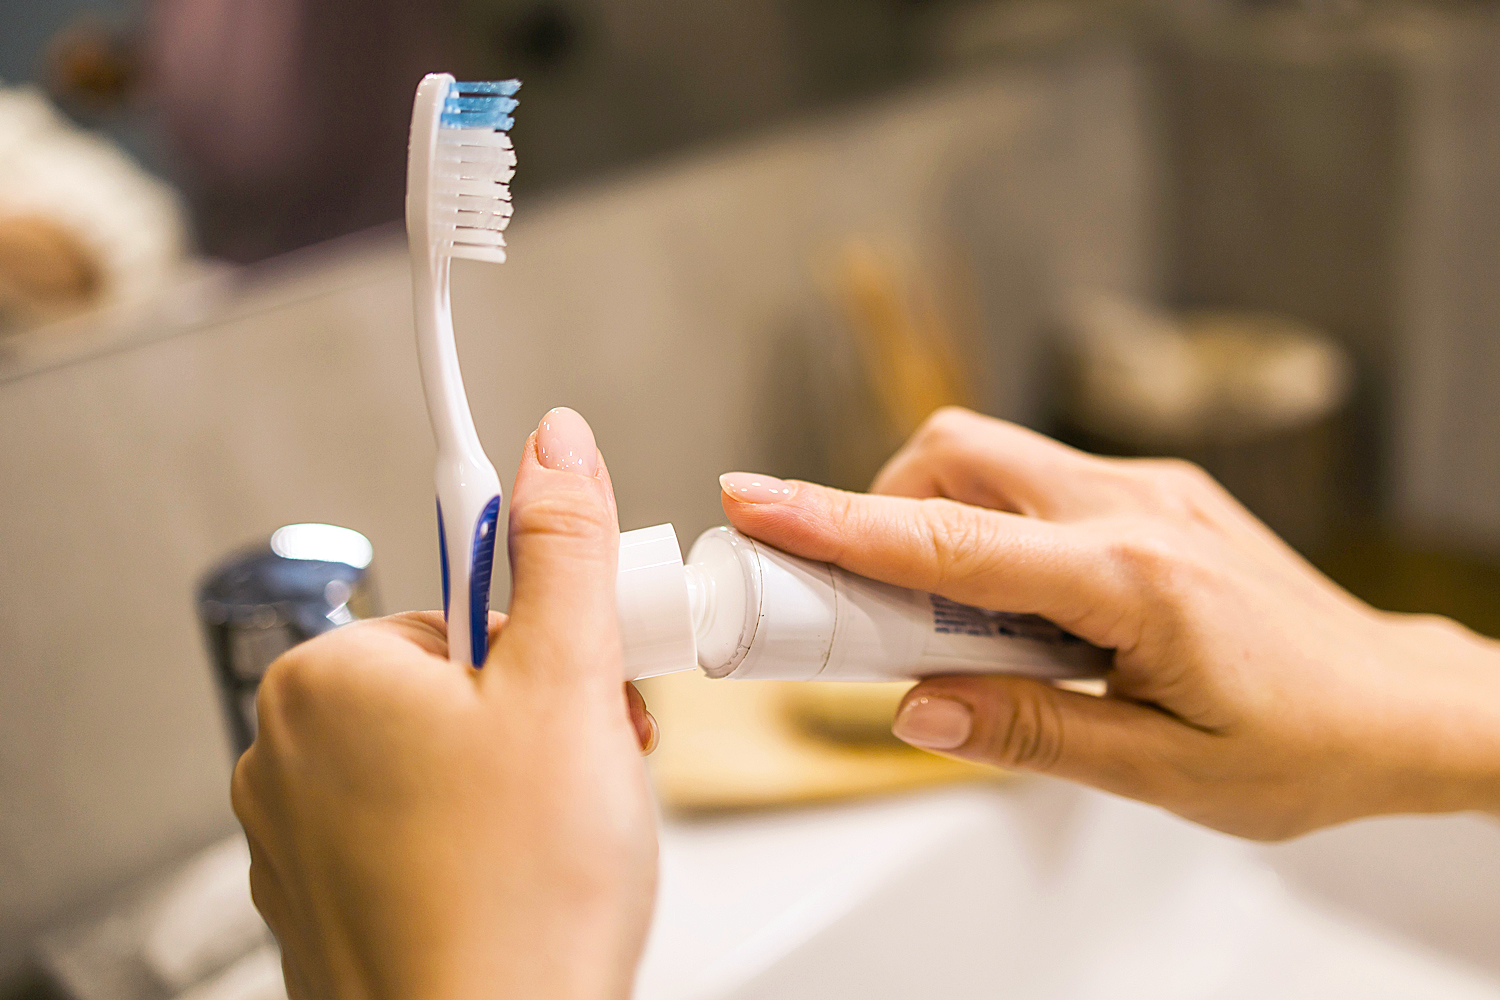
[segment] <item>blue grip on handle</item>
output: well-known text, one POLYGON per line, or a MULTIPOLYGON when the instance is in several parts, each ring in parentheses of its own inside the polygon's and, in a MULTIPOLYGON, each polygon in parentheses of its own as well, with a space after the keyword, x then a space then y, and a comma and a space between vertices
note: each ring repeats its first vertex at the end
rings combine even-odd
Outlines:
POLYGON ((448 615, 450 599, 450 575, 445 531, 442 506, 439 498, 437 502, 437 514, 439 537, 440 560, 443 610, 445 622, 448 615))
POLYGON ((501 497, 495 496, 487 504, 476 523, 473 536, 470 581, 470 607, 471 661, 476 668, 483 666, 488 650, 488 613, 490 584, 496 538, 496 529, 501 497))

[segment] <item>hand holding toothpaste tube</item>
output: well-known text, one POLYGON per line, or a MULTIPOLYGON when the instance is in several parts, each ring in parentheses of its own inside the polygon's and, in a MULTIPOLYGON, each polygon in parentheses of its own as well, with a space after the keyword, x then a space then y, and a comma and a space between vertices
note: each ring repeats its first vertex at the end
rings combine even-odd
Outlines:
POLYGON ((1500 646, 1442 618, 1386 614, 1363 604, 1313 569, 1200 470, 1180 461, 1098 459, 1002 421, 951 408, 938 412, 888 464, 868 496, 737 472, 724 477, 724 509, 739 531, 793 554, 981 608, 1040 615, 1115 655, 1106 697, 1094 697, 1019 676, 958 676, 927 679, 905 697, 894 731, 912 744, 972 760, 1053 774, 1162 806, 1198 822, 1243 836, 1273 840, 1370 814, 1481 809, 1500 812, 1500 646))

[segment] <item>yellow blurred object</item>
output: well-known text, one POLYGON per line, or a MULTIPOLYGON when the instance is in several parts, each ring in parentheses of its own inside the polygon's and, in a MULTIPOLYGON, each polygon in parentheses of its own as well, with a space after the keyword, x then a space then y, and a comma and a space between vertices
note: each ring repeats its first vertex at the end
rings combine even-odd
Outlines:
POLYGON ((895 741, 876 742, 868 738, 875 712, 885 712, 883 726, 887 727, 902 685, 820 684, 711 680, 695 672, 661 676, 640 684, 661 731, 660 745, 649 759, 660 798, 666 809, 680 813, 759 808, 860 796, 962 780, 1004 780, 1002 772, 928 754, 895 741), (865 723, 851 727, 866 737, 854 743, 835 741, 825 727, 821 735, 813 730, 835 719, 846 728, 861 718, 865 723), (830 699, 816 688, 842 688, 830 699))
POLYGON ((902 698, 915 682, 897 681, 887 683, 853 683, 807 682, 788 685, 782 689, 782 706, 789 719, 809 735, 852 746, 902 746, 889 728, 902 698))
POLYGON ((972 395, 959 363, 957 349, 930 282, 913 267, 903 265, 900 255, 855 239, 844 246, 826 280, 830 296, 839 308, 858 349, 871 387, 897 440, 904 440, 931 412, 945 405, 972 405, 972 395))
POLYGON ((31 309, 64 308, 88 304, 98 293, 101 282, 101 266, 95 254, 68 228, 54 220, 40 215, 0 216, 0 308, 8 303, 31 309))

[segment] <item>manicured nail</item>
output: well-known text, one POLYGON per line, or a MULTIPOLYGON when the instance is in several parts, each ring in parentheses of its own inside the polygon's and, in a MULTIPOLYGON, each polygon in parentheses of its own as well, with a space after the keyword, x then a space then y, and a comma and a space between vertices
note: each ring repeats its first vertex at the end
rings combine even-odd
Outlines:
POLYGON ((766 504, 783 502, 792 496, 795 490, 794 484, 766 475, 742 472, 731 472, 720 475, 720 481, 723 492, 739 503, 766 504))
POLYGON ((591 477, 597 472, 597 448, 592 430, 581 415, 568 407, 558 407, 547 412, 538 425, 536 440, 537 457, 540 464, 550 469, 568 471, 591 477))
POLYGON ((641 740, 641 756, 648 756, 658 747, 660 731, 658 725, 652 713, 646 712, 645 717, 647 732, 641 740))
POLYGON ((896 717, 892 727, 893 734, 907 743, 927 749, 950 750, 960 747, 968 740, 972 729, 972 715, 968 705, 946 698, 921 696, 909 701, 896 717))

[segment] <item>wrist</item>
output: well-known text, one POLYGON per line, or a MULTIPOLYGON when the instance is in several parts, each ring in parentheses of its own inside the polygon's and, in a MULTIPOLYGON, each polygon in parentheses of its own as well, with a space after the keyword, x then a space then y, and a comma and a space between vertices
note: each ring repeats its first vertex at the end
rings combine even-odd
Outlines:
POLYGON ((442 969, 432 968, 431 988, 404 997, 420 995, 426 1000, 486 1000, 498 996, 520 1000, 627 1000, 632 994, 635 970, 643 942, 644 924, 639 935, 622 925, 615 914, 591 912, 595 907, 575 906, 560 908, 543 905, 512 910, 496 921, 476 921, 486 933, 466 937, 442 969))
POLYGON ((1483 811, 1500 816, 1500 643, 1477 634, 1450 619, 1424 615, 1395 615, 1386 619, 1393 630, 1386 648, 1396 662, 1392 695, 1397 702, 1390 715, 1397 728, 1390 746, 1401 749, 1403 759, 1396 767, 1405 777, 1402 811, 1425 812, 1483 811))

